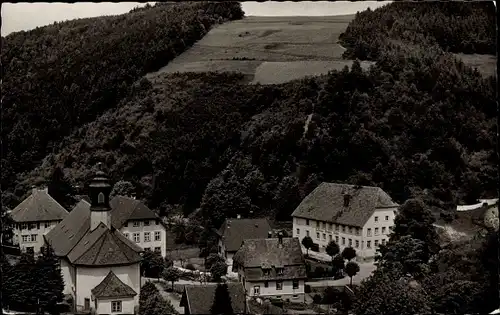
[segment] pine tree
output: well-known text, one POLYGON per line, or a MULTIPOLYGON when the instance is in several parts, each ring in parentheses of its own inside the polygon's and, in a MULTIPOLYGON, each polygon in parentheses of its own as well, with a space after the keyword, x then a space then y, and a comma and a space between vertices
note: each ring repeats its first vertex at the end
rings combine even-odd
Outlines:
POLYGON ((223 284, 218 284, 215 291, 213 304, 210 309, 210 314, 223 314, 225 315, 230 314, 234 314, 232 307, 232 303, 227 284, 225 283, 223 284))
POLYGON ((35 266, 35 271, 34 275, 35 281, 35 289, 37 301, 42 311, 54 312, 56 308, 57 303, 62 302, 64 297, 63 293, 64 287, 64 282, 58 260, 54 253, 53 249, 49 246, 42 248, 42 255, 38 257, 35 266))

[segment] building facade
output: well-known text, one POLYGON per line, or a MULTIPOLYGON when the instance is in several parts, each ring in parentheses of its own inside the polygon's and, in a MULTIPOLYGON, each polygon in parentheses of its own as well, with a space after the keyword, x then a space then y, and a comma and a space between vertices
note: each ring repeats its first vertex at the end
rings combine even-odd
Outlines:
POLYGON ((277 238, 257 239, 245 240, 242 245, 233 258, 233 271, 238 273, 238 279, 244 286, 247 297, 258 298, 274 298, 299 302, 305 302, 305 282, 307 278, 305 262, 298 238, 285 238, 280 234, 277 238))
POLYGON ((134 314, 134 308, 138 307, 141 281, 140 266, 142 248, 129 240, 112 224, 121 218, 113 218, 113 212, 110 205, 109 198, 111 186, 105 173, 98 171, 89 186, 90 205, 86 200, 81 200, 62 222, 45 235, 45 242, 51 246, 60 260, 61 269, 65 285, 63 292, 72 296, 74 303, 74 312, 95 312, 95 314, 134 314))
POLYGON ((342 250, 347 247, 355 248, 358 258, 365 259, 373 258, 379 245, 384 244, 388 241, 397 211, 399 205, 393 202, 387 193, 377 187, 358 186, 329 183, 323 183, 307 196, 292 214, 293 220, 293 236, 301 240, 308 235, 313 241, 319 245, 320 250, 324 250, 330 241, 334 241, 342 250))
POLYGON ((14 221, 13 232, 13 244, 20 247, 21 251, 35 254, 39 254, 44 244, 44 235, 49 232, 68 215, 68 211, 63 207, 53 198, 48 193, 48 188, 39 189, 34 187, 30 195, 9 213, 14 221))

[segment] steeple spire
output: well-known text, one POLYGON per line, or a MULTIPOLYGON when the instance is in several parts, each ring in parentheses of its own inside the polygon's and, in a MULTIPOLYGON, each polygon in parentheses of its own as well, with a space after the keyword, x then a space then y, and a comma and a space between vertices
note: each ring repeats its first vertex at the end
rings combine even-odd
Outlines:
POLYGON ((95 229, 101 222, 105 224, 108 228, 111 228, 111 208, 109 204, 109 196, 112 189, 109 179, 107 175, 103 170, 103 165, 100 161, 97 165, 97 171, 94 176, 90 183, 89 188, 89 196, 91 200, 91 230, 95 229))

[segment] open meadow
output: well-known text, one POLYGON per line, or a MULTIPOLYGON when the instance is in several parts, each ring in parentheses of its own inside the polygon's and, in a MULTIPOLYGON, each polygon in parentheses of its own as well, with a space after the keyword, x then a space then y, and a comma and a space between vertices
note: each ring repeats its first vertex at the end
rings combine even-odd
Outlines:
MULTIPOLYGON (((339 36, 345 29, 354 16, 344 16, 308 17, 249 17, 219 25, 213 29, 201 40, 156 73, 149 74, 148 77, 153 78, 157 73, 198 72, 214 71, 221 72, 240 72, 246 75, 248 82, 264 84, 277 84, 304 77, 324 74, 333 69, 341 70, 345 65, 350 66, 352 61, 342 59, 342 53, 346 50, 337 42, 339 36)), ((362 66, 367 68, 372 62, 363 62, 362 66)))

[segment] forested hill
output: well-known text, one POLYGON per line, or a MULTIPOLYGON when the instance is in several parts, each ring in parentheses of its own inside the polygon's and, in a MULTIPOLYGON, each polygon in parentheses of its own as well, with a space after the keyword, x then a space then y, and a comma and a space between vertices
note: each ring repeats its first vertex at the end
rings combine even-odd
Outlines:
POLYGON ((339 38, 347 49, 343 55, 348 58, 358 58, 362 60, 377 60, 384 52, 393 48, 409 47, 427 49, 436 45, 446 52, 472 54, 496 54, 496 10, 493 1, 473 2, 445 1, 441 2, 394 2, 373 11, 369 9, 358 14, 339 38))
POLYGON ((133 10, 129 14, 75 20, 15 33, 2 38, 1 62, 2 66, 2 174, 1 181, 2 189, 13 188, 15 175, 33 169, 47 154, 58 150, 60 141, 78 127, 95 119, 108 109, 115 108, 122 98, 128 94, 131 84, 148 72, 158 70, 201 38, 216 24, 229 20, 242 18, 243 14, 239 2, 187 2, 172 4, 161 4, 133 10))
MULTIPOLYGON (((400 49, 383 51, 375 67, 363 72, 357 61, 351 68, 332 72, 326 76, 299 80, 279 85, 240 85, 241 74, 192 73, 164 75, 152 83, 144 78, 127 90, 127 96, 116 107, 112 107, 92 121, 78 128, 55 148, 40 167, 17 178, 16 187, 3 195, 12 205, 25 193, 31 184, 50 179, 54 166, 64 170, 65 178, 59 176, 57 181, 82 184, 97 161, 104 161, 114 180, 129 179, 137 188, 139 197, 145 199, 151 207, 165 213, 182 212, 186 214, 196 213, 202 223, 217 226, 225 217, 255 215, 273 215, 280 220, 290 220, 289 215, 303 198, 322 181, 341 182, 381 186, 399 203, 411 197, 420 196, 439 213, 453 208, 456 202, 470 202, 479 197, 496 197, 496 160, 495 156, 496 110, 495 104, 496 80, 492 77, 486 78, 435 46, 415 51, 400 49)), ((413 20, 425 18, 416 11, 413 20)), ((379 18, 372 23, 384 23, 379 18)), ((33 129, 26 125, 26 133, 33 129)))

